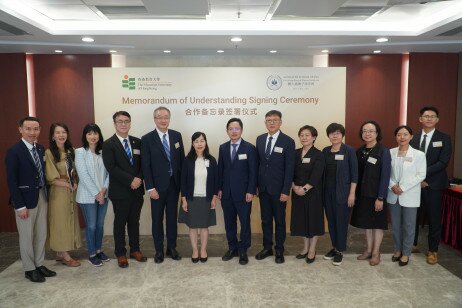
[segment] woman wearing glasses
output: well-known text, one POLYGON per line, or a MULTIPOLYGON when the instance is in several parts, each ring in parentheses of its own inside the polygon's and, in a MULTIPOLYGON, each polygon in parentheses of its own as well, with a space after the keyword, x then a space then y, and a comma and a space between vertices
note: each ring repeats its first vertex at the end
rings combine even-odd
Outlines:
POLYGON ((380 247, 383 237, 384 231, 388 228, 385 198, 386 198, 390 179, 391 167, 391 160, 390 151, 379 142, 383 138, 379 124, 374 121, 366 121, 361 127, 359 132, 360 138, 366 143, 357 150, 359 176, 358 181, 358 188, 356 191, 357 200, 353 210, 351 221, 352 226, 366 230, 366 249, 363 254, 357 257, 358 260, 369 260, 370 265, 373 266, 380 264, 380 247))

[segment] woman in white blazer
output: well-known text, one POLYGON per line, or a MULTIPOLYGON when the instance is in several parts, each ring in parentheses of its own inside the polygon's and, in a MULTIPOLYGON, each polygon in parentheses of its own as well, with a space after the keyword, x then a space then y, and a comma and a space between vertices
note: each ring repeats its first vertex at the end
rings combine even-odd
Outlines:
POLYGON ((102 250, 102 245, 104 221, 108 205, 107 196, 107 191, 109 183, 108 173, 104 166, 102 158, 102 151, 103 137, 100 128, 95 124, 88 124, 83 128, 82 141, 83 147, 75 150, 75 163, 79 179, 79 185, 77 190, 76 201, 80 204, 86 225, 86 240, 90 263, 95 266, 99 266, 110 260, 102 250))
POLYGON ((398 127, 395 131, 395 137, 399 146, 390 150, 392 161, 392 167, 387 201, 390 209, 394 247, 395 252, 392 257, 392 262, 399 262, 400 267, 408 264, 414 237, 416 220, 417 210, 420 205, 421 189, 421 182, 426 178, 426 158, 424 153, 411 147, 409 143, 412 138, 413 131, 410 127, 404 125, 398 127))

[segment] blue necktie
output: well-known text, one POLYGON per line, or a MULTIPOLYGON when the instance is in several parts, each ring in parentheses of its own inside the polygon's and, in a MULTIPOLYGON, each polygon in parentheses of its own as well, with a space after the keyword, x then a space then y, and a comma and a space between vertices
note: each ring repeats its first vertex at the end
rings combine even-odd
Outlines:
POLYGON ((271 136, 270 135, 269 140, 266 148, 265 155, 266 159, 268 160, 270 157, 271 153, 271 149, 272 141, 273 137, 271 136))
POLYGON ((231 144, 233 148, 231 154, 231 161, 234 161, 235 155, 236 157, 236 152, 237 144, 231 144))
POLYGON ((170 148, 167 140, 167 136, 168 135, 164 134, 162 139, 162 143, 170 165, 169 170, 170 175, 172 175, 171 158, 170 152, 170 148))
POLYGON ((37 170, 39 174, 40 180, 40 187, 44 187, 44 180, 42 168, 40 160, 35 146, 33 146, 32 150, 33 154, 34 162, 36 166, 37 170))
POLYGON ((124 143, 124 148, 128 158, 129 158, 130 163, 133 167, 133 157, 129 146, 128 143, 127 139, 123 139, 124 143))

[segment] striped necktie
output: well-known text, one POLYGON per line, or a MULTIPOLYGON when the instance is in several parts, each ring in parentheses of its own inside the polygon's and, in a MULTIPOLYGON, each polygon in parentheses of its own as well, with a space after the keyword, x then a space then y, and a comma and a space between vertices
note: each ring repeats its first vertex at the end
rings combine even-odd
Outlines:
POLYGON ((234 159, 236 155, 237 149, 236 151, 237 145, 238 144, 231 144, 232 148, 233 147, 231 155, 231 161, 234 161, 234 159))
POLYGON ((44 181, 43 173, 41 163, 35 146, 33 146, 32 151, 35 165, 39 174, 40 180, 40 187, 44 187, 45 184, 44 181))
POLYGON ((123 139, 124 143, 124 148, 128 158, 129 158, 130 163, 133 167, 133 157, 129 146, 128 143, 127 139, 123 139))
POLYGON ((427 134, 424 134, 423 139, 420 145, 419 150, 425 153, 426 153, 426 142, 427 134))
POLYGON ((169 172, 170 176, 172 175, 171 158, 170 148, 167 139, 167 134, 164 134, 162 138, 162 143, 166 154, 169 162, 169 172))
POLYGON ((270 158, 271 154, 271 149, 273 137, 271 136, 270 135, 268 142, 265 153, 265 156, 267 160, 270 158))

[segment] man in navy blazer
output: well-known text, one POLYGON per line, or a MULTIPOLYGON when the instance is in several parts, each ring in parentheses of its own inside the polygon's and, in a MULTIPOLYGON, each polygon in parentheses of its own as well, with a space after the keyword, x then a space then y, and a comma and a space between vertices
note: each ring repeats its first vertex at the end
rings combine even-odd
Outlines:
POLYGON ((44 147, 36 143, 40 132, 40 124, 38 119, 34 117, 24 117, 19 124, 19 131, 22 136, 21 140, 7 151, 5 160, 7 175, 7 182, 11 197, 11 204, 15 211, 16 223, 19 235, 20 253, 23 266, 26 278, 33 282, 44 282, 46 277, 51 277, 57 274, 43 266, 45 253, 45 245, 47 234, 47 210, 48 206, 44 173, 45 169, 44 151, 44 147))
POLYGON ((446 169, 451 158, 452 146, 450 136, 437 130, 436 126, 439 120, 439 112, 434 106, 425 106, 420 111, 420 116, 419 120, 422 125, 422 131, 414 135, 410 143, 412 147, 423 151, 426 155, 427 165, 426 178, 421 184, 421 206, 418 211, 414 243, 414 251, 418 242, 419 221, 423 211, 427 210, 429 223, 428 244, 427 263, 434 265, 438 262, 437 255, 439 243, 441 236, 441 202, 443 190, 450 186, 446 169))
POLYGON ((279 264, 284 262, 284 258, 283 254, 286 235, 286 225, 285 221, 286 209, 286 204, 289 196, 293 178, 294 168, 295 144, 294 140, 280 131, 280 127, 282 123, 282 115, 280 111, 272 110, 265 115, 265 124, 268 132, 257 137, 256 144, 259 165, 258 176, 258 186, 260 202, 263 236, 263 250, 256 255, 256 260, 261 260, 273 254, 272 248, 273 218, 275 222, 275 248, 276 252, 275 261, 279 264))
POLYGON ((234 257, 239 255, 239 262, 242 266, 248 263, 247 249, 251 246, 251 241, 250 215, 253 197, 256 192, 257 164, 256 149, 253 145, 242 139, 243 123, 239 118, 232 118, 227 123, 226 129, 230 140, 220 146, 219 150, 218 169, 218 196, 221 201, 224 217, 226 233, 229 249, 222 258, 223 261, 229 261, 234 257), (237 216, 239 216, 240 226, 241 224, 240 241, 237 238, 237 216))
POLYGON ((152 232, 156 252, 154 258, 155 263, 162 263, 164 259, 163 245, 164 237, 164 229, 163 222, 165 211, 166 217, 167 248, 166 255, 174 260, 180 260, 181 257, 176 250, 178 201, 181 182, 181 174, 182 164, 185 158, 183 142, 181 134, 174 130, 168 129, 171 116, 170 110, 162 106, 155 109, 153 114, 154 116, 155 129, 142 137, 142 168, 146 189, 149 193, 151 202, 152 232))

